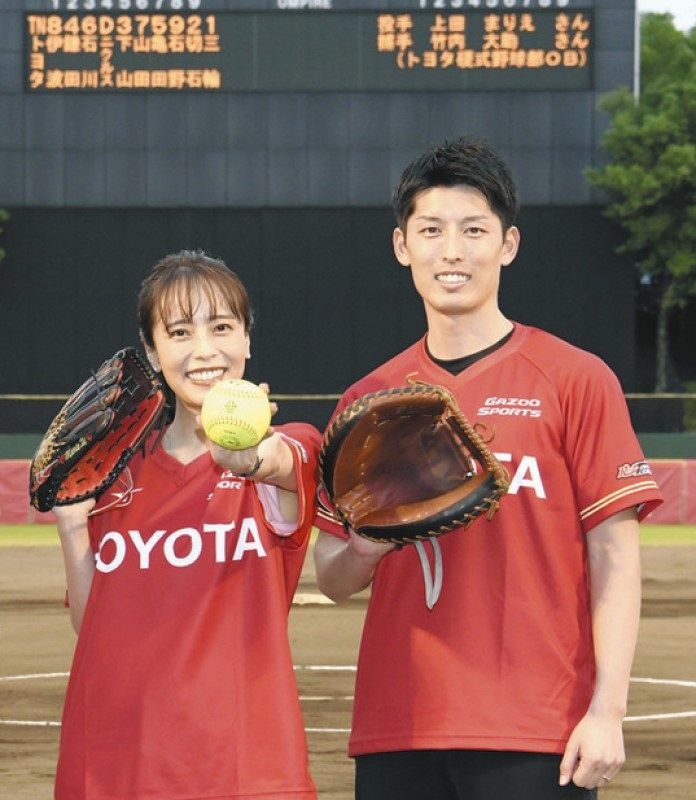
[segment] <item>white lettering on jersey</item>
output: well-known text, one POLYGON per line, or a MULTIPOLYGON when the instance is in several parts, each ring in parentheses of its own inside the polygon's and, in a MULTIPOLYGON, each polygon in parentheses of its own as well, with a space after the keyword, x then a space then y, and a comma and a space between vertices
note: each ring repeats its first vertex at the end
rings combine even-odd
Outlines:
MULTIPOLYGON (((243 485, 243 481, 238 478, 232 471, 224 470, 221 473, 220 479, 216 484, 215 489, 225 489, 240 490, 243 485)), ((208 495, 207 500, 210 501, 214 496, 214 491, 208 495)))
POLYGON ((234 554, 232 560, 240 560, 243 556, 244 552, 251 550, 255 550, 261 558, 266 557, 266 553, 261 542, 256 522, 253 518, 245 518, 242 522, 241 528, 234 554))
POLYGON ((132 530, 128 532, 131 539, 135 545, 140 555, 140 569, 149 569, 149 557, 153 548, 162 537, 166 534, 166 530, 157 530, 145 543, 139 531, 132 530))
POLYGON ((197 560, 202 551, 202 538, 200 533, 194 528, 184 528, 176 531, 167 538, 164 543, 164 552, 166 560, 173 566, 178 567, 182 567, 189 566, 197 560), (176 542, 183 537, 188 537, 191 543, 188 555, 181 557, 177 556, 174 549, 176 542))
POLYGON ((124 560, 126 552, 126 545, 124 537, 118 531, 113 531, 106 534, 102 539, 100 543, 100 549, 96 559, 96 567, 100 572, 108 573, 118 568, 124 560), (113 540, 116 549, 116 553, 113 559, 108 564, 102 561, 101 556, 101 551, 105 543, 113 540))
POLYGON ((486 399, 483 406, 478 409, 477 416, 517 416, 535 418, 542 417, 541 400, 534 398, 525 398, 499 397, 493 396, 486 399))
POLYGON ((238 480, 230 481, 232 480, 223 479, 218 481, 215 488, 222 489, 241 489, 242 485, 242 482, 238 480))
MULTIPOLYGON (((141 571, 150 569, 152 555, 161 545, 163 557, 172 566, 178 568, 188 567, 198 561, 201 557, 206 558, 211 548, 206 546, 206 542, 210 542, 212 549, 211 556, 215 563, 225 563, 227 537, 236 530, 235 521, 228 523, 204 523, 202 534, 197 528, 187 527, 168 532, 164 529, 157 530, 147 537, 143 536, 139 530, 129 530, 126 535, 118 531, 109 531, 102 537, 95 560, 97 570, 104 573, 109 573, 119 568, 125 560, 129 547, 136 550, 141 571), (113 553, 110 559, 104 557, 105 546, 110 551, 109 545, 113 546, 113 553), (212 537, 203 535, 212 533, 212 537)), ((265 558, 267 554, 261 540, 256 520, 252 517, 242 519, 239 533, 231 560, 239 561, 249 552, 255 552, 259 558, 265 558)))
MULTIPOLYGON (((525 487, 531 488, 540 499, 546 499, 546 494, 536 457, 523 454, 511 480, 508 490, 508 494, 517 494, 520 488, 525 487)), ((512 455, 509 453, 495 453, 494 455, 503 463, 508 463, 512 462, 512 455)))
POLYGON ((235 522, 228 524, 223 524, 205 523, 203 529, 204 533, 214 533, 215 537, 215 563, 223 563, 225 560, 225 554, 226 534, 235 528, 235 522))

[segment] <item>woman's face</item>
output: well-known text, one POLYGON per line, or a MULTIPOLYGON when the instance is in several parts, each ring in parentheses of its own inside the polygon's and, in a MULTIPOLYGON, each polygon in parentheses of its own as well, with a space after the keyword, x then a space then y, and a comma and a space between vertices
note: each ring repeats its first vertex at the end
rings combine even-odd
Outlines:
POLYGON ((161 371, 167 383, 176 396, 178 407, 180 403, 193 414, 198 414, 205 396, 212 385, 221 380, 238 379, 243 376, 246 360, 249 356, 249 337, 244 328, 244 323, 233 314, 227 302, 218 294, 214 309, 205 293, 195 289, 191 298, 192 318, 187 320, 185 313, 177 302, 165 309, 165 318, 158 318, 152 331, 154 350, 147 348, 149 358, 154 369, 161 371))

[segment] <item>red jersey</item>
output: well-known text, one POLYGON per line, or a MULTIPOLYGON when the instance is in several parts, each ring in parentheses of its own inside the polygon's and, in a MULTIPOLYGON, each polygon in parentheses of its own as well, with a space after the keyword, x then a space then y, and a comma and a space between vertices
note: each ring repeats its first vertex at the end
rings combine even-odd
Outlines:
MULTIPOLYGON (((413 749, 479 749, 563 753, 569 735, 588 708, 594 686, 594 663, 585 537, 599 522, 629 507, 637 505, 641 519, 662 500, 635 436, 618 380, 601 360, 538 329, 517 325, 508 342, 455 376, 431 361, 421 340, 349 388, 337 406, 337 412, 361 395, 408 383, 409 377, 448 388, 471 423, 483 424, 494 437, 491 447, 510 472, 511 486, 492 522, 479 517, 469 529, 452 532, 437 539, 442 551, 443 583, 440 598, 431 611, 426 607, 423 576, 416 548, 409 546, 388 553, 376 569, 359 655, 352 733, 349 748, 350 755, 413 749)), ((339 536, 344 533, 322 514, 317 526, 339 536)))
MULTIPOLYGON (((319 434, 311 425, 295 424, 276 427, 290 445, 298 477, 299 513, 296 530, 282 536, 275 534, 253 483, 224 471, 207 452, 185 466, 160 448, 151 455, 134 457, 129 466, 134 485, 117 506, 90 518, 90 532, 97 567, 77 644, 65 704, 55 794, 56 800, 238 800, 245 798, 312 800, 317 796, 309 773, 305 734, 287 634, 287 616, 299 577, 314 516, 315 476, 319 434)), ((99 505, 113 501, 113 486, 99 505)))

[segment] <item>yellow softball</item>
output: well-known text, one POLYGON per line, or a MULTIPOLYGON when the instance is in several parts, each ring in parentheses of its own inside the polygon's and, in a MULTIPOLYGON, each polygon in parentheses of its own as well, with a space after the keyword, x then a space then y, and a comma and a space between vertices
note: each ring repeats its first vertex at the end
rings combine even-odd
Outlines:
POLYGON ((224 447, 234 450, 249 448, 259 443, 267 431, 271 420, 271 409, 266 393, 256 385, 248 381, 238 379, 221 381, 213 385, 203 401, 201 412, 201 422, 208 438, 224 447))

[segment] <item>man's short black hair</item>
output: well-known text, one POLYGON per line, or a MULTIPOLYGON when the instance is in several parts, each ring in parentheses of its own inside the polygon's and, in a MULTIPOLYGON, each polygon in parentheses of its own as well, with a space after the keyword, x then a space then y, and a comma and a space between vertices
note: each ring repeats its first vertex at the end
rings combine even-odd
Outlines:
POLYGON ((393 194, 392 203, 397 223, 404 232, 406 224, 414 209, 416 195, 422 191, 436 187, 466 186, 479 190, 501 221, 504 231, 514 224, 519 206, 516 186, 508 166, 500 156, 485 140, 464 136, 452 141, 448 141, 431 148, 415 159, 406 167, 393 194))

